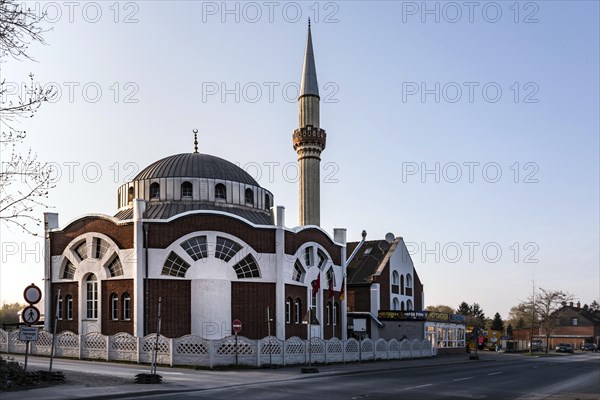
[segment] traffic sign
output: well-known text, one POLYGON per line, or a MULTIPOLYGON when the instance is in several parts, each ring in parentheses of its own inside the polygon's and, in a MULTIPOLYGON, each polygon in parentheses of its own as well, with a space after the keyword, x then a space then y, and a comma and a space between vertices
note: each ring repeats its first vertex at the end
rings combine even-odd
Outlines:
POLYGON ((26 324, 30 325, 34 324, 38 322, 40 318, 40 311, 34 306, 29 306, 25 307, 23 311, 21 316, 23 320, 26 324))
POLYGON ((239 319, 235 319, 232 324, 233 330, 234 331, 236 335, 241 331, 242 327, 242 323, 239 319))
POLYGON ((39 287, 32 283, 32 284, 26 287, 23 294, 24 296, 25 301, 30 304, 34 304, 38 303, 41 299, 42 295, 42 293, 39 287))
POLYGON ((38 339, 38 328, 36 327, 22 326, 19 330, 19 340, 22 341, 37 341, 38 339))

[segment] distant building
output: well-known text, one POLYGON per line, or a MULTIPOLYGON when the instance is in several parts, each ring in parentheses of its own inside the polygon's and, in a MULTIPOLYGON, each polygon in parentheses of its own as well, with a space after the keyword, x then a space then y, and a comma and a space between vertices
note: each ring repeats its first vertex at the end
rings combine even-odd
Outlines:
MULTIPOLYGON (((549 338, 549 347, 552 351, 559 343, 571 343, 575 349, 579 349, 583 343, 594 343, 600 346, 600 311, 591 312, 581 307, 580 301, 574 305, 572 301, 567 305, 565 305, 558 311, 560 314, 558 326, 553 330, 549 338)), ((533 330, 529 327, 520 329, 513 329, 513 339, 520 341, 529 341, 533 330)), ((546 336, 542 327, 534 327, 533 332, 533 339, 546 342, 546 336)))
MULTIPOLYGON (((364 323, 364 332, 373 338, 378 338, 380 329, 384 325, 376 318, 380 310, 409 311, 423 311, 424 297, 423 286, 416 271, 403 239, 389 234, 388 240, 374 240, 365 242, 347 268, 348 315, 351 320, 352 332, 362 332, 364 323)), ((357 246, 358 242, 348 243, 347 253, 351 254, 357 246)))

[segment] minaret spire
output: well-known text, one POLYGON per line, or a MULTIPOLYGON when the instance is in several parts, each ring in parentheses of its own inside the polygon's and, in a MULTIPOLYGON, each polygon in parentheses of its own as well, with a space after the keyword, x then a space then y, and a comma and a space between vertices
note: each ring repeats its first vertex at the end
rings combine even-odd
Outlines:
POLYGON ((312 95, 319 96, 317 77, 314 56, 311 33, 311 28, 310 17, 308 20, 308 30, 306 46, 305 50, 301 84, 299 97, 306 95, 312 95))
POLYGON ((299 127, 293 133, 293 148, 297 152, 300 172, 299 191, 299 225, 320 225, 320 154, 324 150, 326 142, 326 132, 320 128, 320 101, 312 40, 310 18, 308 24, 308 30, 298 103, 299 109, 299 127))

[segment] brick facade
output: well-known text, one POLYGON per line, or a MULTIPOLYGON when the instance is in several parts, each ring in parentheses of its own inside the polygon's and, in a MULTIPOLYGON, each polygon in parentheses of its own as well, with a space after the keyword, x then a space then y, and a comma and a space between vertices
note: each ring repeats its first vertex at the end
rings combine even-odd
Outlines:
POLYGON ((291 323, 286 323, 285 327, 286 339, 296 336, 306 340, 307 336, 307 325, 301 323, 307 310, 307 287, 287 284, 285 286, 285 296, 286 300, 291 297, 292 301, 291 308, 292 308, 291 317, 291 323), (300 324, 295 323, 296 312, 295 307, 295 301, 299 298, 302 305, 300 319, 300 324))
POLYGON ((63 283, 52 283, 52 304, 51 309, 52 311, 50 328, 53 329, 53 324, 55 320, 56 306, 58 291, 60 289, 63 301, 62 308, 62 319, 58 320, 57 323, 56 332, 59 333, 65 331, 69 331, 78 334, 78 327, 79 315, 78 311, 79 301, 79 286, 77 282, 67 282, 63 283), (71 296, 73 300, 73 312, 72 319, 68 319, 67 312, 67 296, 71 296))
POLYGON ((335 244, 329 237, 319 230, 314 228, 308 228, 296 233, 285 231, 285 253, 288 255, 294 255, 301 246, 308 242, 314 242, 319 244, 328 252, 331 257, 332 261, 335 265, 341 265, 341 247, 335 244))
POLYGON ((159 297, 161 297, 161 334, 170 338, 177 338, 191 333, 191 282, 188 280, 176 279, 147 279, 148 288, 147 321, 145 329, 145 334, 156 332, 157 323, 158 303, 159 297))
POLYGON ((166 248, 182 236, 198 231, 214 231, 227 233, 241 239, 254 249, 257 253, 275 253, 275 230, 267 228, 255 228, 248 224, 234 218, 220 215, 191 215, 179 218, 167 223, 151 223, 149 227, 148 238, 148 248, 166 248))
POLYGON ((101 318, 102 334, 107 335, 113 335, 117 333, 124 332, 134 335, 134 311, 133 283, 132 279, 113 279, 101 281, 102 292, 103 296, 102 314, 101 318), (130 295, 130 319, 125 321, 123 310, 123 299, 125 294, 130 295), (111 296, 113 293, 117 295, 118 301, 118 315, 116 320, 113 320, 111 314, 112 309, 111 300, 111 296))
POLYGON ((275 327, 278 322, 275 315, 275 283, 243 282, 231 282, 231 298, 232 320, 239 319, 242 323, 242 330, 239 334, 252 339, 259 339, 268 336, 268 331, 266 313, 267 306, 271 310, 270 314, 273 321, 271 324, 271 334, 275 335, 275 327))
POLYGON ((72 223, 60 231, 50 232, 50 243, 51 255, 62 255, 65 249, 76 237, 89 232, 98 232, 104 234, 113 240, 120 249, 126 249, 133 248, 133 223, 127 223, 122 225, 118 225, 114 222, 108 219, 99 217, 84 217, 72 223))
POLYGON ((348 294, 347 295, 347 303, 348 311, 370 311, 370 285, 355 285, 347 287, 348 294))
POLYGON ((322 310, 323 310, 322 321, 320 321, 323 327, 323 339, 330 339, 333 337, 341 338, 342 331, 341 322, 341 316, 342 312, 341 307, 341 302, 339 299, 339 292, 333 292, 333 298, 329 297, 329 290, 322 290, 322 298, 321 300, 323 305, 322 310), (330 323, 328 324, 327 308, 327 304, 330 303, 331 313, 333 313, 333 306, 332 302, 335 302, 337 305, 337 319, 335 327, 333 325, 333 314, 331 314, 329 321, 330 323))

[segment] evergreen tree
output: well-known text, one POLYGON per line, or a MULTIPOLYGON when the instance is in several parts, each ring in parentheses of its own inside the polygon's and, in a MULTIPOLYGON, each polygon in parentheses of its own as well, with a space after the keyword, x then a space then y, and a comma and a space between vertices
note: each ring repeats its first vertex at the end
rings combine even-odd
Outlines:
POLYGON ((491 329, 494 330, 502 332, 504 331, 504 323, 499 313, 495 313, 494 317, 490 326, 491 329))

